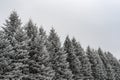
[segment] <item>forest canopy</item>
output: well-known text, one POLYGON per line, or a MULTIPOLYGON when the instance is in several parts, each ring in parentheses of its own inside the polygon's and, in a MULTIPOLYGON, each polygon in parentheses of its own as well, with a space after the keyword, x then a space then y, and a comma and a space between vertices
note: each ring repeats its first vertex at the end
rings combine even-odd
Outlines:
POLYGON ((43 27, 36 26, 36 24, 31 20, 30 20, 25 24, 27 25, 22 26, 21 20, 18 15, 16 11, 13 11, 10 15, 8 19, 5 20, 4 26, 1 26, 2 30, 0 30, 0 80, 120 80, 120 62, 111 54, 113 53, 103 51, 100 47, 96 50, 88 46, 86 50, 82 48, 81 44, 75 38, 69 39, 71 38, 67 35, 63 44, 62 44, 58 35, 54 28, 51 28, 49 35, 46 34, 46 32, 43 27))

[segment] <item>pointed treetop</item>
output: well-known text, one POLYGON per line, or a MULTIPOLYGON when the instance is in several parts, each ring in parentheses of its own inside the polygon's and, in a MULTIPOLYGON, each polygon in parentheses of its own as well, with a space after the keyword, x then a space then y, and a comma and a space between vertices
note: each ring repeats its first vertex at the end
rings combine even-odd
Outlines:
POLYGON ((16 11, 12 11, 9 18, 11 20, 15 20, 11 17, 15 17, 16 19, 19 18, 19 17, 16 11))
POLYGON ((46 33, 42 26, 39 28, 39 35, 46 35, 46 33))
POLYGON ((5 21, 8 22, 10 24, 12 25, 10 26, 19 27, 16 25, 21 25, 21 19, 19 19, 19 17, 16 11, 12 11, 9 17, 9 18, 10 19, 5 21))
POLYGON ((71 41, 73 46, 77 48, 82 49, 81 44, 79 42, 78 43, 74 37, 73 37, 71 41))
POLYGON ((25 29, 27 32, 27 34, 29 38, 33 38, 34 39, 36 37, 37 33, 37 27, 30 18, 29 20, 25 28, 25 29))
POLYGON ((17 28, 21 27, 21 19, 19 19, 19 17, 16 11, 13 11, 10 15, 8 19, 7 18, 5 25, 4 23, 5 28, 4 26, 3 29, 10 37, 11 34, 11 37, 14 33, 15 31, 16 33, 17 28))
POLYGON ((65 41, 71 42, 70 37, 69 39, 69 35, 67 35, 65 39, 65 41))
POLYGON ((98 51, 102 52, 102 50, 99 46, 98 51))
POLYGON ((102 53, 104 53, 100 47, 98 49, 98 54, 101 55, 105 55, 102 53))
POLYGON ((54 28, 52 27, 50 31, 49 39, 52 40, 51 38, 53 38, 58 37, 57 33, 56 33, 54 28))
POLYGON ((72 43, 69 37, 70 36, 67 36, 64 42, 64 51, 65 49, 66 53, 68 53, 72 52, 72 47, 73 49, 72 43))
POLYGON ((33 19, 29 19, 28 23, 26 24, 29 25, 34 26, 34 24, 32 20, 33 19))
POLYGON ((91 51, 91 49, 89 45, 87 48, 87 51, 91 51))
POLYGON ((64 45, 66 48, 69 43, 71 46, 71 41, 68 35, 67 34, 67 38, 66 36, 64 43, 64 45))
POLYGON ((60 38, 59 37, 55 31, 55 29, 53 27, 50 31, 50 35, 48 37, 48 41, 49 41, 51 45, 51 49, 53 47, 54 48, 58 48, 58 50, 61 46, 60 38))
POLYGON ((75 38, 74 36, 71 41, 73 42, 71 43, 77 43, 76 39, 75 38))
POLYGON ((50 29, 50 34, 48 38, 49 41, 53 40, 56 41, 58 40, 59 42, 60 40, 56 32, 55 33, 55 29, 52 27, 51 31, 50 29))
POLYGON ((55 29, 52 27, 50 31, 52 32, 50 33, 55 33, 55 29))

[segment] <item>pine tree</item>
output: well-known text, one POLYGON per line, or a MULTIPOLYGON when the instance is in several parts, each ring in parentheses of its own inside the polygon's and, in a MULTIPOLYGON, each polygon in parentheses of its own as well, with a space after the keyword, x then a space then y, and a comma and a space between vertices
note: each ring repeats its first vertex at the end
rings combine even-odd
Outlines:
POLYGON ((106 78, 103 68, 103 64, 97 52, 98 51, 91 50, 90 47, 87 47, 87 49, 86 53, 88 57, 91 64, 92 72, 92 76, 93 76, 95 80, 106 80, 106 78))
POLYGON ((60 51, 56 53, 55 54, 54 58, 52 62, 52 66, 55 71, 55 75, 52 80, 72 80, 72 74, 70 70, 68 69, 69 65, 70 64, 66 61, 67 55, 62 51, 60 51))
POLYGON ((14 47, 12 44, 11 48, 12 46, 12 52, 10 52, 7 54, 5 55, 9 57, 7 58, 9 58, 11 62, 10 66, 12 67, 11 71, 7 73, 6 78, 7 78, 10 79, 8 78, 13 79, 20 79, 24 76, 26 75, 23 73, 25 68, 27 67, 25 66, 29 66, 25 63, 28 58, 28 54, 27 47, 25 46, 27 46, 25 38, 26 36, 22 30, 23 29, 18 28, 14 34, 12 38, 11 36, 12 41, 14 41, 14 47))
POLYGON ((22 77, 26 76, 26 72, 27 74, 26 69, 28 66, 27 62, 28 60, 28 55, 27 44, 27 40, 25 40, 26 36, 26 35, 23 34, 25 33, 20 30, 22 29, 19 30, 15 32, 17 32, 15 36, 14 34, 14 38, 15 44, 13 48, 13 50, 16 52, 13 54, 12 63, 13 69, 10 73, 12 77, 12 79, 22 79, 22 77))
POLYGON ((69 69, 72 71, 73 77, 74 80, 82 79, 82 78, 83 74, 82 76, 80 69, 81 71, 81 64, 79 60, 75 54, 73 48, 71 41, 69 38, 69 36, 67 36, 64 43, 64 50, 67 55, 67 60, 69 63, 69 69))
POLYGON ((74 52, 78 58, 81 63, 82 69, 81 67, 81 72, 83 75, 84 80, 90 79, 88 80, 94 80, 91 78, 93 78, 91 74, 92 73, 91 66, 91 65, 88 58, 85 53, 85 52, 81 46, 76 40, 75 38, 72 39, 72 43, 74 52))
POLYGON ((10 53, 14 52, 12 50, 12 46, 11 46, 9 41, 6 37, 5 33, 1 31, 0 32, 0 79, 2 79, 2 80, 6 78, 7 73, 11 71, 12 69, 11 65, 9 64, 11 64, 11 60, 9 54, 10 53))
POLYGON ((13 40, 14 33, 18 30, 17 29, 21 27, 21 19, 19 19, 19 17, 16 11, 13 11, 10 15, 8 19, 7 18, 5 25, 4 23, 4 27, 2 27, 4 31, 7 36, 7 37, 10 41, 10 42, 12 45, 13 47, 15 44, 13 40))
POLYGON ((25 57, 25 54, 27 51, 20 48, 21 47, 21 43, 19 42, 22 42, 24 34, 22 33, 21 24, 21 19, 20 21, 19 17, 15 11, 13 11, 10 16, 8 20, 6 20, 5 27, 3 27, 4 33, 5 31, 6 40, 9 40, 10 44, 9 49, 8 47, 8 51, 10 49, 11 51, 6 52, 5 57, 6 55, 9 60, 7 61, 12 62, 8 65, 12 68, 11 69, 10 71, 6 73, 6 78, 11 79, 16 79, 14 78, 18 79, 18 76, 19 78, 21 74, 22 76, 22 72, 20 70, 20 66, 25 66, 21 64, 23 63, 21 61, 20 63, 18 59, 18 55, 23 54, 20 56, 25 57))
POLYGON ((53 27, 50 31, 50 33, 48 37, 48 44, 47 48, 48 46, 48 51, 53 52, 58 52, 61 46, 61 43, 59 38, 57 34, 58 33, 56 33, 54 28, 53 27))
POLYGON ((115 75, 113 71, 112 67, 109 62, 105 54, 104 52, 103 54, 103 52, 100 47, 98 50, 98 53, 104 65, 104 71, 105 69, 104 73, 106 73, 106 78, 107 76, 106 80, 115 80, 115 75))
POLYGON ((53 69, 55 72, 55 77, 54 75, 53 80, 72 80, 72 75, 70 70, 68 69, 69 65, 67 61, 66 62, 67 55, 62 51, 59 37, 58 36, 54 29, 52 28, 50 32, 50 35, 48 37, 48 50, 50 53, 50 59, 51 65, 53 69))
POLYGON ((28 76, 24 77, 24 78, 23 80, 29 79, 38 80, 51 80, 54 74, 54 72, 50 66, 49 63, 49 57, 50 59, 49 54, 47 50, 44 42, 45 42, 43 37, 41 36, 43 35, 37 34, 37 35, 35 38, 34 36, 34 40, 30 40, 30 41, 28 44, 29 50, 28 48, 29 56, 28 62, 29 68, 28 66, 29 71, 28 76), (30 43, 30 46, 29 44, 30 43))
POLYGON ((7 73, 10 75, 6 76, 12 79, 22 79, 22 77, 23 77, 27 74, 23 72, 26 72, 23 70, 27 69, 25 68, 29 66, 26 64, 26 62, 28 59, 28 51, 26 49, 26 44, 24 41, 21 43, 16 43, 13 49, 15 49, 13 54, 11 56, 12 64, 11 62, 12 70, 10 73, 7 73))
POLYGON ((18 15, 16 11, 14 11, 10 14, 9 19, 7 19, 5 24, 3 24, 7 27, 3 27, 3 28, 8 36, 12 36, 14 33, 15 32, 17 31, 15 30, 21 26, 21 20, 20 20, 18 15))
POLYGON ((50 61, 52 61, 54 57, 54 56, 58 51, 59 53, 59 51, 61 47, 60 39, 59 38, 57 34, 54 29, 55 28, 52 28, 48 37, 47 45, 46 45, 48 50, 50 54, 50 61))
POLYGON ((113 71, 115 75, 115 80, 120 80, 120 65, 117 59, 109 52, 106 54, 108 60, 112 67, 112 69, 115 71, 113 71))

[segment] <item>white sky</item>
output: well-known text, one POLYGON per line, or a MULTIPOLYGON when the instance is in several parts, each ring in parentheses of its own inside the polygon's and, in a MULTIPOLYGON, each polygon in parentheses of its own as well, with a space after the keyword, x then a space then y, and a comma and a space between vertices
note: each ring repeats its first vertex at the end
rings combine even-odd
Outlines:
POLYGON ((11 11, 14 10, 16 10, 22 20, 23 24, 25 24, 28 20, 29 18, 33 18, 32 19, 38 26, 43 25, 43 26, 47 32, 51 29, 52 25, 53 25, 56 30, 61 38, 62 42, 63 41, 66 35, 70 35, 72 37, 74 36, 81 44, 84 48, 89 45, 93 48, 98 49, 96 48, 101 47, 103 50, 112 52, 113 55, 120 59, 120 36, 119 38, 120 32, 120 0, 0 0, 0 25, 2 25, 5 21, 5 19, 9 16, 11 11))

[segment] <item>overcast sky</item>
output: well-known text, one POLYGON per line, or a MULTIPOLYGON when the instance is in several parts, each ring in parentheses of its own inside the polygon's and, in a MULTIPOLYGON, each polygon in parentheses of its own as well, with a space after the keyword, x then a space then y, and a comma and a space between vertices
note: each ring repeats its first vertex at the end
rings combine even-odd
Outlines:
POLYGON ((39 27, 41 24, 48 33, 52 26, 55 28, 59 35, 62 40, 63 41, 66 35, 68 35, 72 37, 74 36, 81 44, 84 48, 88 46, 89 45, 93 48, 98 49, 96 48, 101 47, 103 50, 112 52, 113 55, 120 59, 120 0, 0 0, 0 25, 2 25, 5 21, 5 19, 9 16, 11 11, 14 10, 16 10, 22 20, 23 24, 25 24, 28 20, 30 17, 39 27))

